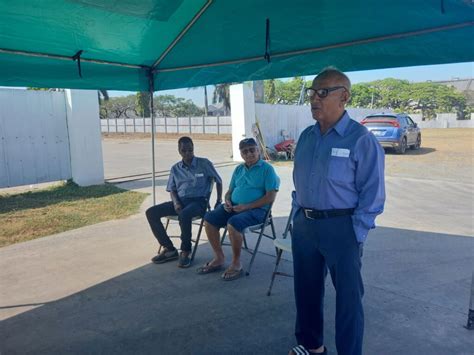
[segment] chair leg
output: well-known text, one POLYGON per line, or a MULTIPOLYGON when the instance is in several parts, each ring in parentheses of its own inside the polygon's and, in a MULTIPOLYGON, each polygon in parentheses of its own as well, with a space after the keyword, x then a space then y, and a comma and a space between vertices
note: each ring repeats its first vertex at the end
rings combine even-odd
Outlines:
MULTIPOLYGON (((271 219, 270 224, 271 227, 273 240, 277 239, 276 238, 275 225, 274 227, 273 219, 271 219)), ((275 247, 276 251, 276 255, 278 255, 278 249, 276 248, 275 247)))
POLYGON ((243 237, 244 248, 248 250, 249 249, 247 243, 246 237, 244 233, 243 234, 242 233, 243 237))
POLYGON ((272 289, 275 277, 276 277, 278 268, 281 258, 283 250, 277 248, 277 255, 276 262, 274 270, 272 274, 271 280, 268 291, 267 292, 267 296, 270 296, 271 294, 272 289))
POLYGON ((225 227, 223 233, 221 240, 221 245, 224 245, 224 243, 227 233, 227 227, 225 227))
POLYGON ((273 221, 273 217, 270 222, 270 224, 272 232, 273 239, 276 239, 276 234, 275 227, 273 221))
POLYGON ((204 223, 204 218, 202 218, 201 221, 199 228, 198 233, 195 240, 195 245, 194 245, 191 257, 191 262, 193 262, 197 249, 199 242, 203 227, 204 223))
MULTIPOLYGON (((170 220, 168 217, 167 220, 165 227, 165 231, 167 231, 170 221, 170 220)), ((162 248, 161 244, 158 250, 158 253, 160 253, 162 249, 162 248)))
POLYGON ((258 251, 259 245, 261 241, 263 234, 264 234, 265 226, 261 228, 255 247, 252 253, 251 261, 250 261, 248 269, 246 272, 246 276, 249 276, 255 257, 258 251))

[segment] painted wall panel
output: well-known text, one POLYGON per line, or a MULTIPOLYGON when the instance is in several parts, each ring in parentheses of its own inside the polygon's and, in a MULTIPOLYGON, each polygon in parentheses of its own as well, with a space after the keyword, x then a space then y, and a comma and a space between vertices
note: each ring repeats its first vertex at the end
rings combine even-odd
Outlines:
POLYGON ((71 178, 71 172, 68 135, 66 117, 65 97, 63 92, 32 91, 8 89, 0 89, 0 187, 8 187, 62 180, 71 178))

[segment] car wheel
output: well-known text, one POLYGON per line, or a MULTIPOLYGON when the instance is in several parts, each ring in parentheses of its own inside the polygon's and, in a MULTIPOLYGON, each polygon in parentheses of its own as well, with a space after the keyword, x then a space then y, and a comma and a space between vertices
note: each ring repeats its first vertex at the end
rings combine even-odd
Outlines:
POLYGON ((399 154, 404 154, 406 152, 407 146, 407 141, 406 137, 403 137, 399 144, 400 145, 396 148, 396 152, 399 154))
POLYGON ((409 147, 413 150, 417 150, 420 149, 421 145, 421 135, 418 135, 417 138, 416 143, 413 145, 409 147))

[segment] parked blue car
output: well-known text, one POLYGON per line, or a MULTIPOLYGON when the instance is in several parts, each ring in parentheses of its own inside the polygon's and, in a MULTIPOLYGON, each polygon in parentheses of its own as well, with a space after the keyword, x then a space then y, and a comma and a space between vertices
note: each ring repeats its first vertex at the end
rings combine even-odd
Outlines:
POLYGON ((415 150, 421 148, 421 131, 417 124, 406 114, 388 114, 383 113, 379 114, 372 114, 363 119, 360 123, 364 125, 368 130, 372 132, 379 142, 384 148, 394 148, 398 154, 404 154, 408 146, 409 147, 415 150))

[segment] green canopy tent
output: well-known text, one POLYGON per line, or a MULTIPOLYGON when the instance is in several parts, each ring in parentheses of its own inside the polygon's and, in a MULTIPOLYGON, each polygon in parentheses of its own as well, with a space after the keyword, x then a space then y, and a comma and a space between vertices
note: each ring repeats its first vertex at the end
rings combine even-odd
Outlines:
MULTIPOLYGON (((0 86, 24 86, 151 91, 219 83, 313 74, 328 65, 334 65, 343 71, 474 61, 473 41, 474 6, 471 0, 407 0, 391 1, 369 0, 352 1, 336 0, 291 1, 275 0, 141 0, 32 0, 28 1, 0 0, 0 86)), ((154 148, 152 148, 153 162, 153 188, 154 192, 154 148)))

